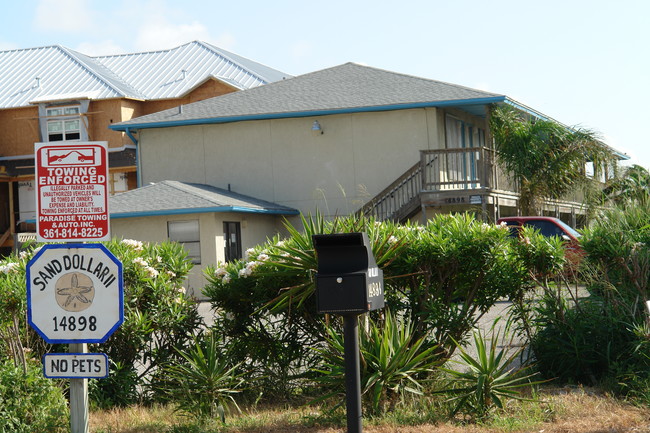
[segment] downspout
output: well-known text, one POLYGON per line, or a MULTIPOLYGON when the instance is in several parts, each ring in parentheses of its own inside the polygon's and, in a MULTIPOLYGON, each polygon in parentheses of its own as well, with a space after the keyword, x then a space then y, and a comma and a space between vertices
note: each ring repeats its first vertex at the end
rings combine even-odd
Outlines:
POLYGON ((141 178, 141 170, 139 154, 139 148, 137 139, 135 138, 130 129, 128 126, 125 130, 126 135, 131 139, 136 148, 136 171, 137 185, 138 189, 140 187, 142 183, 141 178))

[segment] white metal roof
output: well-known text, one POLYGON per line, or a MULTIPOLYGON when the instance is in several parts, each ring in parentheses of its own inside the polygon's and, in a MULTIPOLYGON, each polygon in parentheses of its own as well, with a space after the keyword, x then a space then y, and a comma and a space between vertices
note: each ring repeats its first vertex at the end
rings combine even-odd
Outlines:
POLYGON ((57 45, 35 48, 0 51, 0 109, 20 107, 50 99, 60 99, 60 95, 92 95, 91 99, 127 98, 151 100, 181 97, 208 79, 213 77, 239 89, 247 89, 283 79, 289 75, 199 41, 195 41, 168 50, 97 57, 91 57, 57 45))

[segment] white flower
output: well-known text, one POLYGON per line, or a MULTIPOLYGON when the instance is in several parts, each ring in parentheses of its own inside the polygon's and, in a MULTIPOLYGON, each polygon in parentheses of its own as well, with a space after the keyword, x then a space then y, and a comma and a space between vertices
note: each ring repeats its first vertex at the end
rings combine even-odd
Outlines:
POLYGON ((140 241, 135 240, 131 239, 124 239, 120 242, 132 248, 136 251, 142 251, 143 249, 143 243, 140 241))
POLYGON ((284 240, 280 240, 282 241, 277 242, 275 246, 278 247, 283 247, 285 245, 285 241, 284 240))
POLYGON ((225 267, 220 267, 215 270, 215 275, 218 277, 222 277, 226 275, 228 273, 225 267))
POLYGON ((397 243, 398 242, 398 238, 392 235, 391 235, 389 239, 388 238, 388 243, 392 245, 393 244, 397 243))
POLYGON ((26 259, 28 257, 28 253, 25 251, 21 251, 19 255, 19 258, 22 260, 26 259))
POLYGON ((173 278, 176 277, 176 273, 172 272, 174 271, 167 270, 166 273, 169 276, 173 278))
POLYGON ((249 276, 251 272, 261 264, 261 262, 256 261, 252 261, 247 263, 246 268, 247 269, 250 271, 249 276))
POLYGON ((224 284, 228 284, 231 280, 231 278, 230 274, 226 274, 225 276, 224 274, 222 281, 224 284))
POLYGON ((12 262, 11 262, 1 265, 0 266, 0 272, 7 274, 10 273, 14 273, 18 272, 17 268, 19 264, 12 262))
POLYGON ((155 268, 148 266, 146 266, 145 269, 149 277, 154 278, 158 276, 159 274, 159 273, 155 268))
POLYGON ((181 287, 178 289, 179 293, 184 294, 182 295, 186 294, 187 291, 185 287, 181 287))
POLYGON ((246 267, 244 268, 242 268, 238 273, 239 276, 243 278, 245 278, 252 274, 252 270, 250 268, 246 267))
POLYGON ((156 260, 158 263, 162 263, 162 257, 158 256, 157 255, 156 260))
POLYGON ((140 257, 137 257, 132 260, 132 263, 140 265, 144 267, 148 267, 149 265, 147 261, 140 257))
POLYGON ((262 253, 257 258, 258 261, 265 261, 269 260, 270 256, 268 254, 262 253))
POLYGON ((247 260, 249 259, 251 255, 255 252, 254 248, 250 248, 246 250, 244 254, 244 259, 247 260))

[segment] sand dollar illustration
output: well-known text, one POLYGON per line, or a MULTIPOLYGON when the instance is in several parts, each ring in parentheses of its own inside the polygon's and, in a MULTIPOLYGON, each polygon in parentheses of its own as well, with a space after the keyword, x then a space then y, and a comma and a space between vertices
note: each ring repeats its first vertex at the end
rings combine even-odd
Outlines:
POLYGON ((87 309, 92 303, 95 293, 93 283, 91 278, 81 273, 75 272, 71 272, 61 276, 56 283, 55 288, 55 297, 58 304, 65 310, 71 312, 78 312, 87 309))

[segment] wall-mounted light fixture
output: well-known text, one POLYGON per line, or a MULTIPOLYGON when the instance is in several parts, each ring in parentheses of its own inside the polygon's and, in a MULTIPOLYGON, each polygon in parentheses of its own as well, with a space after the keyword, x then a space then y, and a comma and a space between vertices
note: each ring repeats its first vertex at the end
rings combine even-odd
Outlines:
POLYGON ((315 121, 314 121, 312 125, 311 130, 314 135, 320 135, 324 133, 324 132, 319 122, 317 120, 315 121))

